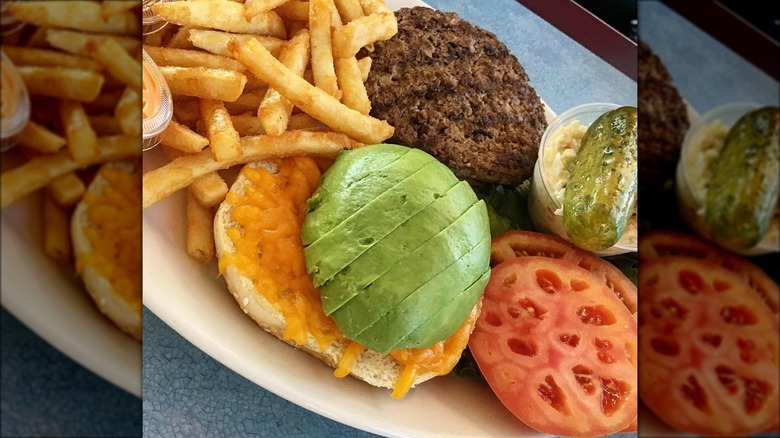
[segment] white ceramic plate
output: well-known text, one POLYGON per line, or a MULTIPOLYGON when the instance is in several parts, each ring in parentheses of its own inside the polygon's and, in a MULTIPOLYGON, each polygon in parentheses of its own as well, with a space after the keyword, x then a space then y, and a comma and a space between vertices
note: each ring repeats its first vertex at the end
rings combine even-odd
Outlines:
MULTIPOLYGON (((215 261, 202 267, 185 255, 184 217, 185 197, 181 192, 145 211, 143 234, 144 304, 173 329, 197 347, 229 368, 262 387, 306 409, 350 426, 384 436, 447 437, 467 437, 541 435, 523 424, 504 408, 486 384, 454 376, 436 378, 415 388, 401 401, 390 398, 390 391, 373 387, 353 378, 337 379, 330 368, 302 351, 294 349, 260 329, 255 322, 244 314, 228 291, 223 279, 219 278, 215 261)), ((153 150, 144 154, 144 170, 158 167, 164 160, 160 150, 153 150)), ((387 1, 391 8, 426 5, 416 0, 387 1)), ((548 121, 556 115, 546 106, 548 121)))
POLYGON ((61 267, 51 261, 43 254, 41 236, 41 196, 33 195, 3 210, 0 223, 0 230, 2 261, 2 277, 0 287, 3 306, 33 331, 57 349, 96 374, 136 396, 141 396, 141 343, 122 332, 100 313, 84 290, 73 269, 61 267))

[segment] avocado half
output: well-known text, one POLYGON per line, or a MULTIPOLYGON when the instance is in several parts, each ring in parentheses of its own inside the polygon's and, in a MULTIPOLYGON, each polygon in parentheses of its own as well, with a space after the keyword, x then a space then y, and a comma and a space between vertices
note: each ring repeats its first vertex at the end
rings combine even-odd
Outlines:
POLYGON ((467 182, 458 180, 448 168, 423 151, 396 145, 379 144, 341 153, 323 176, 322 182, 310 199, 301 234, 308 272, 321 292, 323 309, 347 337, 381 353, 404 348, 425 348, 448 337, 460 327, 481 296, 489 278, 490 234, 487 210, 483 201, 479 200, 467 182))

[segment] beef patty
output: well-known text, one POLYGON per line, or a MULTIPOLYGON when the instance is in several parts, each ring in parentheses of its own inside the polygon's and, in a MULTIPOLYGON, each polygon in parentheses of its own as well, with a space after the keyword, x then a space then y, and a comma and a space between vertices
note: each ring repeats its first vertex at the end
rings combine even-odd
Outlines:
POLYGON ((656 187, 673 178, 683 139, 689 127, 686 104, 673 84, 672 79, 663 63, 644 42, 640 41, 638 47, 638 121, 639 184, 646 187, 656 187))
POLYGON ((542 136, 547 125, 543 106, 520 63, 494 35, 463 20, 454 13, 445 13, 422 7, 397 10, 398 33, 388 41, 375 43, 373 52, 363 52, 372 58, 372 67, 366 85, 372 104, 371 115, 387 121, 395 127, 395 136, 389 141, 424 150, 451 168, 458 177, 474 182, 516 185, 531 176, 542 136))

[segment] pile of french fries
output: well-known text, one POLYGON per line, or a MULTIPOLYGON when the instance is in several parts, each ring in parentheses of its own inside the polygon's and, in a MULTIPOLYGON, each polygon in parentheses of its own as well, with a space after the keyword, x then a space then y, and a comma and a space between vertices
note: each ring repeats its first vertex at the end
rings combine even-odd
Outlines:
POLYGON ((11 3, 9 7, 13 16, 27 24, 19 33, 3 37, 2 50, 17 67, 31 97, 31 118, 19 135, 17 147, 4 153, 4 161, 21 163, 15 167, 3 171, 0 183, 2 209, 37 191, 42 189, 44 223, 43 238, 45 254, 57 262, 69 264, 72 260, 70 232, 70 211, 83 197, 92 170, 101 163, 141 156, 141 63, 140 3, 124 1, 71 1, 59 2, 28 1, 11 3))
POLYGON ((147 208, 183 188, 188 188, 187 209, 187 254, 200 263, 207 263, 214 255, 213 227, 214 209, 227 196, 228 184, 218 172, 240 164, 297 155, 333 157, 341 150, 384 141, 393 135, 393 126, 369 115, 371 105, 364 85, 370 69, 371 58, 356 58, 362 48, 371 49, 373 43, 391 38, 397 31, 396 17, 381 0, 190 0, 159 3, 152 7, 155 15, 169 22, 161 31, 145 36, 144 49, 159 67, 173 95, 174 118, 162 137, 161 148, 171 161, 143 175, 143 207, 147 208))

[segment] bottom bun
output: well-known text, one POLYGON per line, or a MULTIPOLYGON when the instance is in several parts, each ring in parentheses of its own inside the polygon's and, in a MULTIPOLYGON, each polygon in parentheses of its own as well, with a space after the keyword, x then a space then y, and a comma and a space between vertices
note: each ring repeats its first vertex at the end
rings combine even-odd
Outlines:
MULTIPOLYGON (((286 326, 285 316, 257 289, 253 281, 240 273, 236 266, 228 265, 223 272, 228 288, 244 312, 267 332, 287 343, 308 353, 334 368, 338 368, 347 347, 352 341, 340 339, 335 340, 324 350, 320 349, 314 336, 308 333, 304 344, 299 345, 283 336, 286 326)), ((367 348, 362 350, 355 363, 350 370, 351 375, 374 386, 393 389, 404 372, 405 366, 389 354, 385 355, 367 348)), ((228 228, 241 227, 230 217, 234 206, 226 200, 220 206, 216 214, 214 225, 216 250, 219 258, 236 253, 236 249, 227 232, 228 228)), ((229 191, 233 193, 244 194, 245 188, 253 183, 241 173, 229 191)), ((443 373, 435 372, 420 373, 414 377, 411 387, 448 372, 443 373)), ((481 307, 481 299, 469 315, 468 334, 472 331, 481 307)), ((247 166, 264 168, 274 175, 278 168, 272 163, 251 163, 247 166)), ((462 349, 457 352, 459 358, 462 349)))
MULTIPOLYGON (((100 235, 101 231, 90 218, 91 202, 105 207, 109 202, 106 197, 109 190, 117 190, 102 173, 110 169, 119 169, 140 179, 138 162, 123 162, 105 163, 98 172, 88 188, 84 198, 75 208, 71 223, 71 235, 77 268, 87 291, 101 312, 105 315, 124 332, 139 340, 142 340, 142 322, 140 281, 121 277, 110 279, 105 271, 109 269, 115 273, 126 273, 123 266, 117 266, 110 254, 96 254, 88 230, 93 229, 100 235), (132 285, 130 290, 118 293, 116 281, 132 285), (87 197, 92 200, 88 202, 87 197)), ((136 216, 132 210, 123 209, 118 212, 129 220, 135 220, 139 223, 132 227, 124 238, 137 240, 140 253, 140 211, 136 216)), ((140 207, 140 193, 122 193, 129 206, 137 198, 137 203, 140 207)), ((137 272, 140 276, 140 262, 137 272)))

